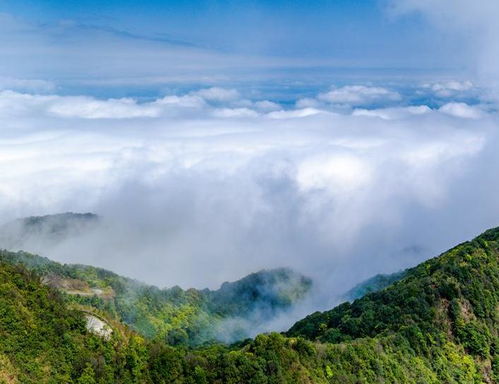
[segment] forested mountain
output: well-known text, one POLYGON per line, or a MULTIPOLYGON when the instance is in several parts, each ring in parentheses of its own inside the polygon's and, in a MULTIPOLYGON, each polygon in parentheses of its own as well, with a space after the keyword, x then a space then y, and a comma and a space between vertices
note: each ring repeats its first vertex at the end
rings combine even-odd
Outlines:
MULTIPOLYGON (((43 277, 43 282, 61 291, 69 301, 98 308, 105 311, 148 338, 156 338, 173 345, 196 345, 217 340, 229 342, 243 339, 255 334, 253 323, 264 323, 284 311, 288 310, 310 291, 311 280, 288 269, 279 269, 254 273, 236 282, 223 284, 219 290, 184 290, 179 287, 162 289, 120 276, 112 272, 90 266, 61 264, 39 256, 20 251, 15 253, 3 252, 0 257, 10 263, 21 264, 43 277)), ((28 217, 12 221, 0 227, 0 248, 14 249, 49 248, 71 238, 98 230, 102 220, 94 213, 67 213, 28 217)))
POLYGON ((311 280, 288 269, 265 270, 251 274, 238 281, 224 284, 217 290, 200 290, 192 289, 184 290, 179 287, 162 289, 133 280, 103 269, 82 265, 61 264, 42 257, 24 252, 16 252, 0 251, 0 260, 11 264, 22 265, 42 278, 42 282, 60 291, 69 302, 93 307, 104 311, 146 337, 161 340, 172 345, 197 345, 218 340, 231 341, 244 339, 253 333, 247 322, 264 322, 287 310, 306 296, 312 284, 311 280))
POLYGON ((87 330, 84 312, 69 305, 57 291, 41 283, 39 276, 22 267, 0 262, 0 383, 96 383, 95 378, 104 383, 126 382, 133 383, 140 377, 140 355, 144 349, 144 340, 117 323, 113 323, 114 331, 110 341, 87 330))
MULTIPOLYGON (((348 349, 362 364, 352 368, 356 374, 376 380, 405 371, 404 376, 392 382, 493 382, 499 378, 498 331, 499 309, 499 227, 486 232, 472 241, 464 243, 435 258, 405 272, 403 278, 382 291, 371 293, 351 303, 345 303, 327 312, 315 313, 296 323, 285 335, 292 337, 302 337, 323 343, 330 343, 348 349), (417 377, 425 377, 424 381, 417 381, 417 377), (404 366, 409 362, 412 367, 404 366), (375 359, 379 359, 378 363, 374 364, 375 359)), ((333 369, 333 378, 337 371, 333 369)))
POLYGON ((408 270, 400 280, 380 291, 371 293, 351 303, 345 303, 327 312, 315 313, 298 322, 285 334, 269 334, 228 346, 217 344, 196 347, 167 345, 163 340, 143 338, 117 322, 103 309, 94 313, 109 324, 113 331, 109 340, 92 332, 85 323, 83 313, 98 310, 77 305, 23 267, 13 266, 9 254, 5 253, 0 268, 0 363, 0 382, 47 383, 274 383, 495 383, 499 378, 498 333, 499 307, 499 228, 486 232, 472 241, 464 243, 437 257, 408 270))
POLYGON ((388 274, 378 274, 358 284, 352 288, 343 295, 344 300, 351 301, 355 300, 364 296, 369 293, 376 292, 381 290, 385 288, 404 277, 407 271, 401 271, 396 273, 388 274))

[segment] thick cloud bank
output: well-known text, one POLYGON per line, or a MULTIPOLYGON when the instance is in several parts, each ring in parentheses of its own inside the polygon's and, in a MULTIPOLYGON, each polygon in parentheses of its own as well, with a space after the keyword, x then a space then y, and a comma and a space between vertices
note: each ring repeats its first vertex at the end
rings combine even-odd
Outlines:
POLYGON ((397 89, 356 84, 318 94, 315 99, 297 100, 295 108, 285 108, 270 100, 246 100, 236 90, 215 88, 168 96, 144 103, 131 99, 101 99, 2 91, 0 95, 0 211, 3 222, 17 217, 68 211, 94 211, 105 219, 96 230, 48 249, 33 249, 60 261, 94 264, 161 286, 212 287, 262 268, 289 266, 314 278, 318 286, 332 300, 355 283, 378 272, 391 272, 414 264, 499 222, 499 166, 497 116, 492 102, 465 102, 468 93, 485 94, 469 82, 422 84, 409 96, 397 89), (412 102, 423 94, 432 99, 432 106, 412 102))

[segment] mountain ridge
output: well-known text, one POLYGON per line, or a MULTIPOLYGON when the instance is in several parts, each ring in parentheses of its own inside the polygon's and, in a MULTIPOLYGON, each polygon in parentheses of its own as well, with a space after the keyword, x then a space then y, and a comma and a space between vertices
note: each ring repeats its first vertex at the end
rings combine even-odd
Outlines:
MULTIPOLYGON (((161 289, 101 268, 78 264, 61 264, 46 258, 22 251, 16 252, 0 251, 0 260, 12 264, 22 265, 42 277, 42 282, 62 292, 71 302, 94 307, 108 312, 138 332, 149 338, 162 338, 175 345, 180 344, 196 345, 216 341, 221 335, 223 321, 230 318, 251 318, 260 322, 269 321, 279 314, 285 312, 307 295, 312 285, 312 280, 287 268, 259 271, 234 282, 224 282, 218 290, 183 289, 177 286, 161 289)), ((242 325, 229 336, 227 328, 223 330, 223 339, 234 340, 250 337, 249 330, 242 325)))
MULTIPOLYGON (((178 383, 249 384, 308 383, 369 384, 373 383, 410 384, 459 384, 496 383, 499 378, 499 265, 499 228, 495 228, 436 257, 407 270, 403 278, 382 289, 324 312, 316 312, 295 323, 287 332, 263 334, 231 345, 207 344, 195 347, 183 344, 168 345, 168 340, 143 337, 119 323, 108 322, 122 332, 112 332, 109 342, 85 329, 83 316, 76 306, 84 304, 69 301, 54 288, 42 284, 38 274, 0 258, 0 334, 0 378, 11 377, 10 382, 33 383, 51 383, 102 384, 111 382, 155 384, 178 383), (24 329, 33 329, 33 333, 25 333, 24 329)), ((110 315, 104 308, 98 315, 107 320, 110 315)))

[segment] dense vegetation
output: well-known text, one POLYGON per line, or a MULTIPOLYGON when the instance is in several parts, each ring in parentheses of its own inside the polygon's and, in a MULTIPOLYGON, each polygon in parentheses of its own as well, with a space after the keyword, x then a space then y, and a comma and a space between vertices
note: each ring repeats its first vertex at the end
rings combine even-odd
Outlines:
MULTIPOLYGON (((95 267, 79 265, 63 265, 45 258, 23 252, 3 252, 0 257, 10 263, 21 264, 42 276, 45 283, 64 292, 70 301, 100 309, 105 311, 148 338, 154 338, 172 345, 198 345, 216 340, 231 341, 243 339, 253 335, 252 323, 269 321, 279 313, 287 310, 310 291, 311 280, 288 269, 279 269, 254 273, 236 282, 223 284, 219 290, 184 290, 179 287, 161 289, 141 283, 95 267)), ((0 248, 15 249, 25 249, 31 245, 50 244, 54 245, 64 241, 99 229, 102 219, 94 213, 68 213, 28 217, 9 222, 0 228, 0 248)))
POLYGON ((116 382, 133 383, 140 375, 134 362, 135 356, 142 351, 144 342, 122 328, 120 332, 115 332, 111 340, 107 341, 98 336, 87 331, 82 312, 70 309, 57 291, 41 284, 39 277, 24 268, 0 262, 0 383, 94 383, 97 376, 103 384, 116 382))
POLYGON ((81 265, 64 265, 42 257, 23 252, 14 252, 0 251, 0 260, 13 264, 20 264, 41 276, 46 284, 58 289, 64 293, 68 301, 100 309, 112 315, 149 339, 157 339, 172 345, 198 345, 220 339, 229 341, 243 339, 249 336, 249 329, 235 320, 240 319, 263 322, 269 320, 279 313, 288 309, 307 294, 311 285, 311 280, 288 269, 278 269, 253 273, 238 281, 231 283, 224 283, 219 290, 184 290, 179 287, 162 289, 144 284, 103 269, 81 265), (224 320, 231 319, 230 326, 224 320))
POLYGON ((276 334, 260 335, 254 339, 229 346, 213 345, 201 347, 171 346, 159 340, 147 340, 115 322, 112 340, 106 341, 86 331, 80 312, 73 309, 53 288, 42 285, 38 277, 20 267, 0 263, 0 291, 2 315, 0 319, 0 382, 107 383, 340 383, 495 383, 499 377, 498 337, 499 297, 499 229, 494 229, 406 272, 403 278, 381 291, 368 294, 352 303, 345 303, 330 311, 313 314, 295 324, 285 335, 276 334))
POLYGON ((395 282, 402 279, 405 275, 407 271, 401 271, 396 273, 388 274, 379 274, 372 277, 366 280, 355 286, 343 295, 344 300, 348 301, 352 301, 362 297, 369 293, 376 292, 381 290, 391 285, 395 282))
POLYGON ((474 240, 460 245, 438 257, 407 271, 402 279, 384 290, 369 294, 351 303, 345 303, 330 311, 313 314, 298 322, 287 332, 287 336, 300 336, 326 343, 354 346, 362 344, 364 349, 368 343, 375 343, 381 352, 391 351, 394 359, 401 354, 405 357, 414 357, 414 363, 429 371, 425 382, 455 382, 492 381, 499 378, 498 332, 499 308, 499 228, 486 232, 474 240))

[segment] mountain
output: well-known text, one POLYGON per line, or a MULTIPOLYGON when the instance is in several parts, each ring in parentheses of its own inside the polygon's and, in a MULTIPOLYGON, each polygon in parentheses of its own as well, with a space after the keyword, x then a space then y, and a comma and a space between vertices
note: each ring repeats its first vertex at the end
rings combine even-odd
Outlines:
POLYGON ((289 269, 264 270, 250 275, 238 281, 224 284, 217 290, 200 290, 192 289, 184 290, 179 287, 161 289, 124 277, 103 269, 82 265, 61 264, 39 256, 20 251, 16 252, 0 251, 0 260, 10 264, 21 265, 41 276, 43 283, 56 289, 63 293, 69 302, 89 306, 105 311, 143 335, 151 339, 156 338, 173 345, 196 345, 217 340, 231 341, 246 338, 253 335, 253 328, 241 321, 237 322, 238 327, 228 326, 227 319, 236 319, 265 322, 286 311, 306 296, 312 284, 311 280, 289 269))
POLYGON ((81 234, 93 229, 100 219, 98 215, 91 213, 77 213, 67 212, 59 214, 40 216, 34 216, 15 220, 5 224, 0 227, 0 248, 16 250, 25 249, 33 250, 48 245, 54 245, 69 237, 81 234))
POLYGON ((292 305, 297 301, 303 298, 312 284, 311 280, 287 268, 279 268, 281 269, 265 270, 251 274, 235 282, 226 282, 222 284, 221 288, 215 291, 205 291, 209 302, 208 307, 214 312, 227 315, 238 316, 246 316, 252 312, 257 310, 271 316, 277 312, 292 305))
MULTIPOLYGON (((288 269, 280 269, 256 272, 237 282, 226 283, 218 290, 183 290, 178 287, 163 289, 141 283, 102 269, 81 265, 62 265, 45 258, 24 252, 12 253, 3 252, 1 257, 11 263, 20 263, 41 275, 45 283, 61 291, 72 301, 104 310, 123 321, 135 330, 149 338, 158 338, 174 345, 180 344, 197 345, 216 340, 230 342, 256 335, 253 323, 265 324, 280 314, 288 310, 310 291, 311 280, 288 269)), ((52 215, 27 217, 10 222, 0 228, 0 248, 12 250, 28 249, 42 250, 49 255, 48 251, 67 240, 99 230, 102 220, 97 214, 68 212, 52 215)))
MULTIPOLYGON (((268 384, 281 383, 426 383, 494 383, 499 381, 498 331, 499 309, 499 227, 483 234, 405 272, 402 278, 382 290, 370 293, 351 303, 347 302, 329 311, 314 313, 299 321, 285 334, 269 333, 231 345, 213 344, 195 347, 167 345, 164 340, 144 338, 115 320, 108 312, 77 304, 64 295, 37 276, 47 267, 36 258, 37 272, 31 272, 20 265, 13 265, 8 252, 0 263, 0 382, 43 383, 226 383, 230 384, 249 383, 268 384), (110 336, 97 333, 86 317, 90 313, 113 328, 110 336)), ((237 296, 238 284, 224 286, 237 296)), ((154 295, 147 298, 155 303, 154 295)), ((80 275, 71 278, 83 280, 80 275)))
POLYGON ((369 293, 379 291, 391 285, 395 282, 401 279, 406 275, 406 271, 401 271, 396 273, 388 274, 378 274, 358 284, 348 291, 343 295, 344 300, 348 301, 352 301, 362 297, 369 293))
POLYGON ((22 267, 0 262, 0 383, 96 383, 95 377, 100 377, 99 382, 106 383, 118 382, 125 383, 136 383, 141 374, 137 369, 136 359, 142 354, 144 340, 118 323, 113 323, 113 332, 110 339, 100 336, 87 327, 87 322, 84 312, 69 306, 57 291, 41 283, 40 277, 22 267))
POLYGON ((368 294, 352 303, 345 303, 327 312, 317 312, 298 322, 285 335, 289 337, 301 337, 318 342, 334 344, 342 352, 334 356, 331 368, 332 378, 359 376, 368 378, 373 382, 383 379, 395 383, 397 373, 404 372, 397 380, 409 382, 444 382, 449 383, 484 382, 492 383, 499 378, 499 346, 498 331, 499 309, 499 227, 486 232, 472 241, 461 244, 438 257, 406 271, 403 278, 381 291, 368 294), (362 364, 345 370, 345 353, 353 359, 361 359, 362 364), (417 377, 426 379, 417 381, 417 377))

